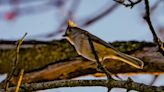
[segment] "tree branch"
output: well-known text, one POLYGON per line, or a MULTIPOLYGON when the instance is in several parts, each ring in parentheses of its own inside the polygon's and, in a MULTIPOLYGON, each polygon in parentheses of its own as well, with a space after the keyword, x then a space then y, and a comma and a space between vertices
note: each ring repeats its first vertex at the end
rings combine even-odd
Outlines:
POLYGON ((113 73, 111 73, 103 66, 99 60, 99 58, 95 50, 95 48, 91 39, 91 38, 89 34, 87 34, 89 43, 91 48, 90 48, 92 51, 93 55, 94 55, 96 60, 97 68, 101 70, 100 71, 104 72, 106 75, 108 79, 108 80, 112 78, 111 75, 113 73))
MULTIPOLYGON (((108 8, 103 12, 102 12, 96 16, 89 19, 87 17, 86 20, 83 24, 82 26, 88 26, 96 22, 101 19, 107 15, 111 13, 116 9, 118 8, 116 7, 120 6, 116 3, 114 4, 108 8)), ((103 9, 104 9, 104 8, 103 7, 103 9)))
POLYGON ((134 2, 132 0, 128 0, 129 3, 124 3, 124 0, 113 0, 120 4, 125 5, 123 6, 132 8, 137 4, 141 2, 143 0, 138 0, 134 2))
POLYGON ((27 34, 26 32, 23 37, 17 42, 15 55, 15 59, 12 63, 12 68, 10 72, 8 73, 5 84, 5 90, 7 91, 10 81, 13 75, 14 74, 19 63, 19 51, 20 47, 23 42, 23 41, 25 38, 27 34))
MULTIPOLYGON (((47 89, 54 88, 69 87, 79 87, 94 86, 99 86, 112 88, 116 87, 121 88, 125 88, 133 90, 136 90, 142 92, 162 92, 164 91, 164 87, 159 87, 146 85, 141 83, 137 83, 130 81, 119 81, 111 79, 109 83, 107 80, 60 80, 48 82, 34 83, 29 84, 25 84, 20 87, 24 88, 29 90, 28 91, 44 90, 47 89)), ((14 88, 10 88, 11 91, 14 88)), ((2 88, 1 91, 3 91, 2 88)))
POLYGON ((160 51, 162 55, 163 54, 164 57, 164 50, 163 43, 160 39, 155 32, 155 30, 152 24, 150 17, 150 12, 149 1, 148 0, 144 0, 145 2, 145 10, 146 10, 144 18, 146 21, 149 27, 152 34, 153 34, 154 42, 158 45, 159 49, 159 53, 160 51))
MULTIPOLYGON (((51 80, 64 79, 68 79, 88 74, 93 74, 98 72, 100 72, 96 70, 96 64, 85 59, 81 57, 76 57, 78 56, 76 52, 70 44, 65 40, 60 40, 56 41, 53 41, 47 44, 39 44, 39 42, 36 44, 29 47, 27 47, 31 44, 23 44, 22 45, 20 49, 20 64, 18 65, 18 69, 23 68, 25 69, 25 74, 23 78, 23 83, 27 83, 43 81, 51 80)), ((163 63, 164 57, 155 51, 155 44, 146 42, 129 41, 131 42, 114 42, 112 43, 114 47, 115 47, 119 50, 125 53, 130 54, 144 61, 145 65, 143 70, 139 70, 132 67, 122 62, 121 62, 114 60, 105 60, 103 63, 110 72, 114 74, 126 74, 124 73, 133 74, 139 73, 146 74, 159 74, 164 73, 164 61, 163 63)), ((1 53, 0 54, 1 61, 0 64, 0 73, 2 74, 8 72, 11 68, 11 62, 14 57, 15 49, 13 48, 6 48, 6 47, 10 45, 6 44, 6 46, 0 48, 1 53)), ((17 83, 16 78, 12 79, 12 83, 17 83)), ((23 41, 25 42, 23 43, 27 43, 27 41, 23 41)), ((33 43, 29 41, 28 41, 28 43, 33 43)))

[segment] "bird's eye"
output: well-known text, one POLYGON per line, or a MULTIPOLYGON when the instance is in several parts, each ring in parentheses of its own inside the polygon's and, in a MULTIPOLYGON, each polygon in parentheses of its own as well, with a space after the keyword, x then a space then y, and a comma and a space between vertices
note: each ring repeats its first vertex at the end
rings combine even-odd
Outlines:
POLYGON ((71 32, 73 30, 70 29, 67 31, 71 32))
POLYGON ((73 31, 71 29, 68 29, 67 33, 69 34, 73 31))

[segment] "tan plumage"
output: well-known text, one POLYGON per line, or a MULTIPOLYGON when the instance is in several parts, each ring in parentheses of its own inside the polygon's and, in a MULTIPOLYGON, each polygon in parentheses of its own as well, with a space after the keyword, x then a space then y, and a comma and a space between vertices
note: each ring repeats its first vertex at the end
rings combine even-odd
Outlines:
POLYGON ((103 60, 108 58, 115 59, 122 61, 136 68, 142 69, 144 65, 143 61, 142 61, 139 59, 123 53, 114 48, 113 46, 97 37, 93 35, 86 31, 74 26, 73 27, 69 26, 68 25, 67 31, 66 29, 65 35, 64 35, 69 42, 74 46, 78 54, 92 61, 95 61, 95 58, 91 50, 90 43, 89 45, 88 36, 86 35, 90 35, 92 41, 95 48, 95 49, 100 61, 104 61, 103 60))

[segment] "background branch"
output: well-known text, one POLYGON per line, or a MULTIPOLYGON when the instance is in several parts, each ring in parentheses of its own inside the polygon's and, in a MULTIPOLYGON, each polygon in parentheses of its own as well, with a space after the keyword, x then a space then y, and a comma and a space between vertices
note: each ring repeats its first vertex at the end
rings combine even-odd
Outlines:
POLYGON ((154 41, 158 46, 160 52, 164 55, 164 50, 163 43, 160 39, 155 32, 155 30, 152 24, 150 17, 150 12, 149 1, 148 0, 144 0, 145 2, 145 10, 146 10, 144 18, 146 20, 151 32, 152 32, 154 40, 154 41))
MULTIPOLYGON (((95 17, 87 18, 86 19, 86 20, 83 24, 82 26, 88 26, 94 23, 103 18, 107 15, 110 14, 120 6, 116 3, 106 9, 104 12, 102 12, 96 16, 95 17)), ((102 11, 104 9, 103 7, 102 11)))
POLYGON ((136 0, 135 2, 131 0, 127 0, 128 2, 129 3, 125 3, 125 0, 113 0, 120 4, 124 5, 126 7, 131 7, 132 8, 136 5, 142 1, 143 0, 136 0))

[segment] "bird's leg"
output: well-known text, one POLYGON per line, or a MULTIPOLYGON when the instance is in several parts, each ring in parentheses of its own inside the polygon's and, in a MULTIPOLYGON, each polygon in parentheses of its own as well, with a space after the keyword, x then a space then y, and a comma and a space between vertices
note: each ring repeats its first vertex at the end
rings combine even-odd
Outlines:
MULTIPOLYGON (((116 74, 112 74, 112 75, 120 80, 122 80, 122 78, 121 78, 116 74)), ((102 57, 102 61, 101 61, 103 65, 105 59, 107 58, 102 57)), ((106 66, 105 65, 105 67, 106 67, 106 66)))
POLYGON ((102 68, 104 67, 103 63, 102 63, 101 63, 102 61, 103 62, 103 56, 101 61, 100 63, 101 64, 95 63, 97 64, 97 70, 101 72, 105 72, 101 70, 104 70, 102 68))

